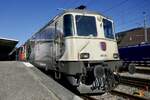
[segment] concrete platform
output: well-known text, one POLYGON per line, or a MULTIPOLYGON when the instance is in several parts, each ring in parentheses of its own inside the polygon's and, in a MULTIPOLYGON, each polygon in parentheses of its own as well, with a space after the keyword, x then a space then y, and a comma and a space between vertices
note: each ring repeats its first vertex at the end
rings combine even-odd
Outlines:
POLYGON ((29 63, 13 61, 13 62, 6 61, 8 62, 0 62, 0 100, 83 100, 59 84, 49 77, 44 74, 35 67, 29 63))

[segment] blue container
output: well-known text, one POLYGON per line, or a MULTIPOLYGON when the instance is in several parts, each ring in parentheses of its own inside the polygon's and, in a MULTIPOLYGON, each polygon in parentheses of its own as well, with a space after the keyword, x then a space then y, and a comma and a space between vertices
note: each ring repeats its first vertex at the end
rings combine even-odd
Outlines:
POLYGON ((125 61, 150 61, 150 44, 139 44, 141 45, 137 45, 125 47, 119 48, 119 54, 121 59, 125 61))

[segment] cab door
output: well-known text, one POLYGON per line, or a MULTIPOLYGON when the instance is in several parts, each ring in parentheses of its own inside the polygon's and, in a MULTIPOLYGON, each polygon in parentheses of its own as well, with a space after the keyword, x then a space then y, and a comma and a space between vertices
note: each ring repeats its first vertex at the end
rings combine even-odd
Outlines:
POLYGON ((54 45, 53 43, 54 47, 53 45, 54 49, 53 48, 54 51, 53 52, 55 53, 56 61, 58 61, 62 56, 64 52, 64 36, 62 32, 62 28, 61 21, 57 21, 56 23, 55 21, 55 32, 54 45))

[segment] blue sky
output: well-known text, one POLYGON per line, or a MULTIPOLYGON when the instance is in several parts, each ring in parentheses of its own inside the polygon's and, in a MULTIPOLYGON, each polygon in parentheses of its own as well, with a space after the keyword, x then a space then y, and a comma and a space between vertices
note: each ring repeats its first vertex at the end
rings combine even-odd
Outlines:
POLYGON ((0 0, 0 37, 16 39, 20 41, 19 45, 20 44, 23 44, 31 35, 37 31, 43 26, 52 18, 61 11, 57 10, 57 8, 63 8, 65 9, 70 8, 74 8, 82 4, 87 5, 87 9, 93 10, 101 13, 112 18, 114 20, 115 26, 115 31, 117 32, 124 31, 129 29, 143 26, 143 22, 144 18, 142 12, 145 11, 147 16, 147 26, 150 26, 150 0, 0 0))

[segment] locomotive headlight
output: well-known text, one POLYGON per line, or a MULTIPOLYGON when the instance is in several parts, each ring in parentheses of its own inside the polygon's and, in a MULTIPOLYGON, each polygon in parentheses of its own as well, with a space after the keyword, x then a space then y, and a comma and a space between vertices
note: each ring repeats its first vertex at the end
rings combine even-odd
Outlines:
POLYGON ((80 59, 88 59, 90 56, 90 54, 88 53, 81 53, 80 55, 80 59))
POLYGON ((115 59, 119 58, 119 54, 118 53, 114 53, 113 56, 115 59))

